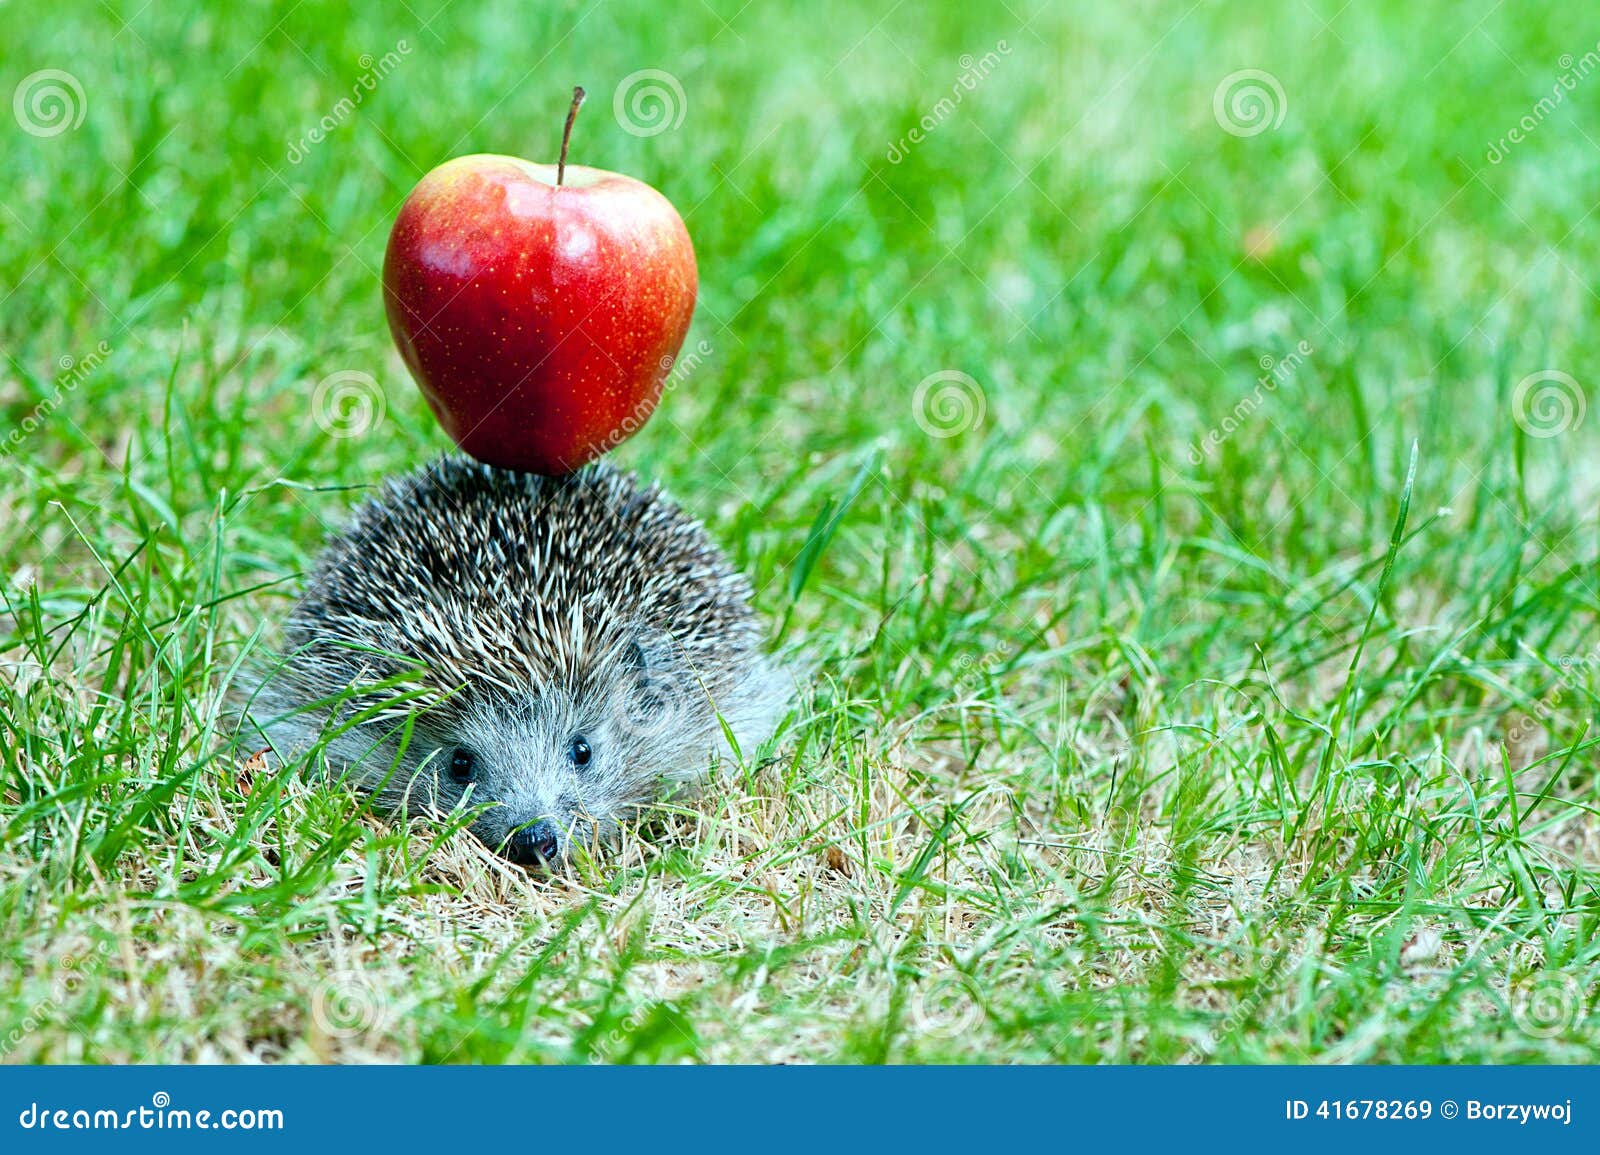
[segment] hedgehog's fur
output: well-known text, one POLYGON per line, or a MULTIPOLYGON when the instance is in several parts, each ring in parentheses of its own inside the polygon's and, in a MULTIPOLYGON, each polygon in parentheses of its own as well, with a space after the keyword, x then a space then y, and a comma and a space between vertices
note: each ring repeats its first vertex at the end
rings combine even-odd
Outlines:
POLYGON ((518 861, 551 860, 615 834, 621 822, 705 774, 715 757, 729 755, 723 720, 747 758, 771 735, 790 695, 790 678, 763 651, 761 625, 748 605, 752 590, 703 531, 655 488, 602 463, 560 480, 503 471, 458 458, 446 458, 384 487, 325 548, 288 620, 283 660, 260 680, 246 714, 282 757, 293 757, 325 738, 327 763, 398 808, 442 815, 460 805, 491 805, 470 827, 487 845, 518 861), (456 783, 457 751, 468 752, 470 783, 456 783))

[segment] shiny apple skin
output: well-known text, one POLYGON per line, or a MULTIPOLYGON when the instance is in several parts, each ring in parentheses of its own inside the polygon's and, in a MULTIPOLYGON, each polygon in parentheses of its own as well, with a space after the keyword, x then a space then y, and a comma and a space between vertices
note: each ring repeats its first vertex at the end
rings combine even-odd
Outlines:
POLYGON ((652 187, 624 175, 569 165, 559 188, 554 166, 487 154, 455 158, 427 174, 404 202, 389 238, 382 274, 387 320, 403 359, 447 434, 469 455, 497 467, 548 475, 570 473, 637 432, 656 407, 672 363, 688 332, 698 288, 696 261, 686 227, 670 202, 652 187))

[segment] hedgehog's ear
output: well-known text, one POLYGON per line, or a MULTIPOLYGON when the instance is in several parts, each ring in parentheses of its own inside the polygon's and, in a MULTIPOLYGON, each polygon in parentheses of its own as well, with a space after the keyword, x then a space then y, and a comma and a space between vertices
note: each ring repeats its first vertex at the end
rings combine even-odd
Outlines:
POLYGON ((683 672, 675 668, 678 663, 677 646, 670 634, 660 629, 640 627, 629 642, 623 658, 628 670, 621 714, 628 728, 643 734, 652 733, 668 719, 674 716, 675 690, 683 681, 683 672))
POLYGON ((676 645, 668 631, 653 627, 639 626, 634 632, 624 656, 624 663, 629 671, 645 679, 664 672, 675 662, 676 645))
POLYGON ((624 669, 631 674, 642 674, 648 669, 648 658, 643 646, 637 637, 628 642, 623 660, 624 669))

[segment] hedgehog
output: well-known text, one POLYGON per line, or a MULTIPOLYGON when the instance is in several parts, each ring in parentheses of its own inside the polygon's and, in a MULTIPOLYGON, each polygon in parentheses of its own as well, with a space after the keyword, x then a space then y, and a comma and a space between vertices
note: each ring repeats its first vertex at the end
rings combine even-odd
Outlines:
POLYGON ((793 676, 767 652, 750 585, 704 531, 659 489, 602 462, 560 479, 508 471, 447 456, 408 476, 387 482, 324 547, 288 617, 277 663, 260 673, 245 708, 245 721, 285 761, 322 743, 327 772, 343 775, 391 811, 446 816, 464 806, 477 812, 468 827, 485 845, 515 863, 556 868, 578 847, 590 850, 615 841, 625 823, 667 799, 693 792, 714 766, 754 754, 774 733, 793 690, 793 676))

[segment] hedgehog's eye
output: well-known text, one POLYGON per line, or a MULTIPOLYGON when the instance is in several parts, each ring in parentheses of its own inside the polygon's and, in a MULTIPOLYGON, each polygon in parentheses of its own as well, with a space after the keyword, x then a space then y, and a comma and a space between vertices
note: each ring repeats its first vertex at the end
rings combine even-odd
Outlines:
POLYGON ((586 766, 592 760, 592 749, 584 737, 579 736, 574 738, 568 752, 569 759, 576 765, 580 767, 586 766))
POLYGON ((458 784, 465 785, 471 782, 475 775, 476 757, 472 751, 464 747, 458 747, 452 752, 449 765, 449 774, 452 780, 458 784))

